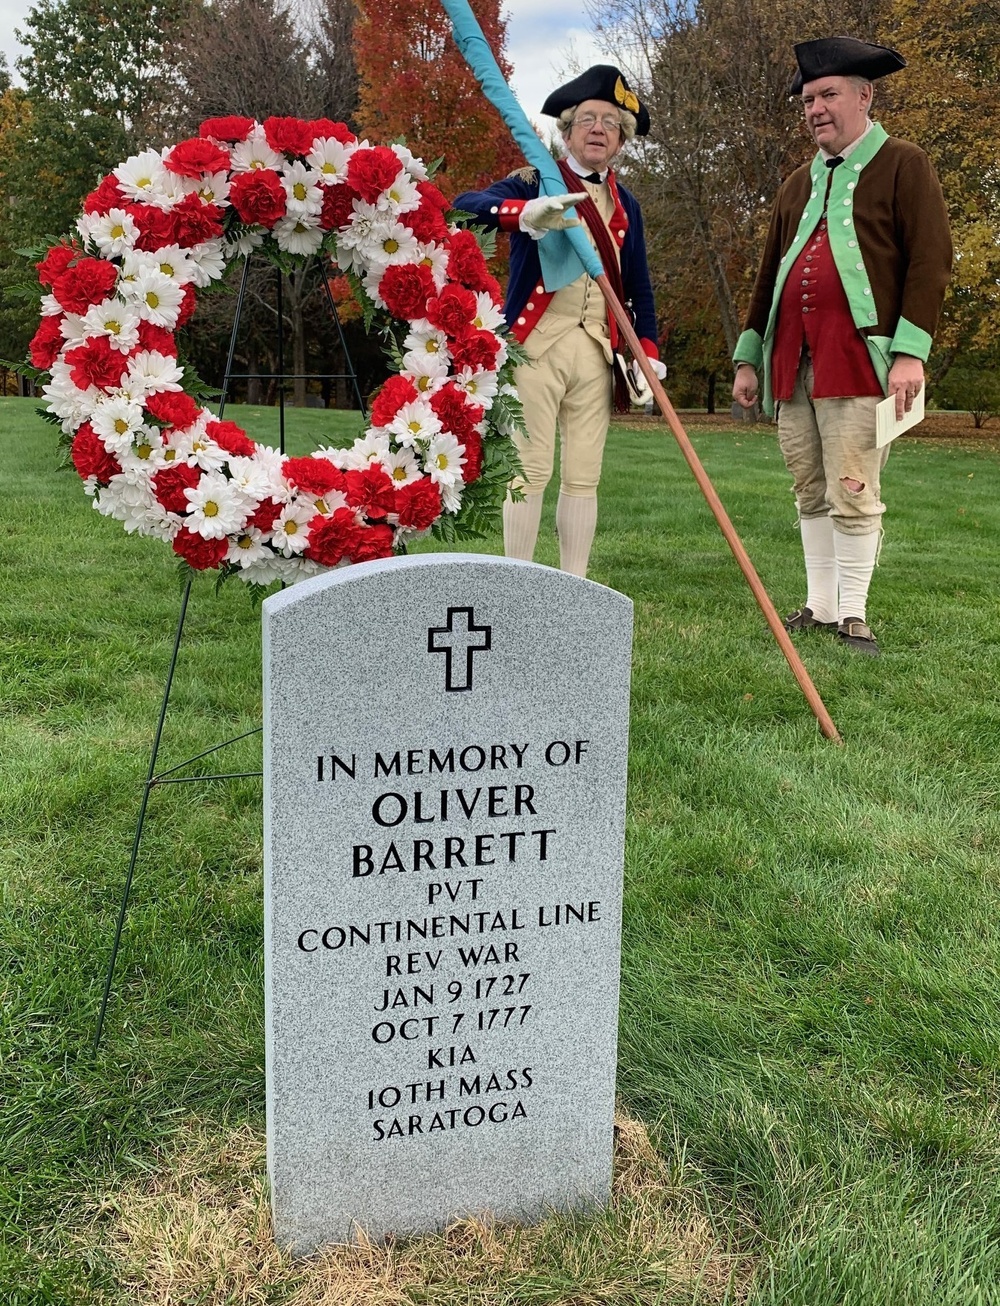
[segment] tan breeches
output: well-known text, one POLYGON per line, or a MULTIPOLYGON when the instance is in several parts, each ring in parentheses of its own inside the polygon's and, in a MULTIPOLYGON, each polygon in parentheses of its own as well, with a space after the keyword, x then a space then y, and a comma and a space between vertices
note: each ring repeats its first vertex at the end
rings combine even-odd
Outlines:
POLYGON ((530 438, 514 435, 524 470, 524 479, 514 483, 527 494, 541 494, 553 472, 556 428, 560 434, 560 485, 562 494, 577 497, 596 497, 612 403, 610 371, 602 345, 578 325, 554 342, 535 363, 517 367, 514 380, 524 409, 525 421, 530 438))
POLYGON ((877 448, 875 441, 877 396, 812 400, 813 368, 805 358, 800 366, 793 398, 778 405, 778 440, 788 470, 792 474, 800 518, 830 517, 837 532, 860 535, 877 532, 885 509, 880 497, 880 477, 889 453, 889 447, 877 448))

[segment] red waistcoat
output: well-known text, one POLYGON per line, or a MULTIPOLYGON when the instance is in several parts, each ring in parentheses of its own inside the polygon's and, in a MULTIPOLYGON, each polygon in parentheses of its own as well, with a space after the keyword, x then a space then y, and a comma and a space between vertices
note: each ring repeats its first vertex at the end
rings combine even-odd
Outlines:
POLYGON ((865 342, 854 324, 849 305, 831 252, 825 216, 791 269, 782 292, 777 321, 772 362, 772 390, 775 401, 791 399, 804 346, 811 353, 814 373, 813 399, 879 395, 883 393, 865 342))

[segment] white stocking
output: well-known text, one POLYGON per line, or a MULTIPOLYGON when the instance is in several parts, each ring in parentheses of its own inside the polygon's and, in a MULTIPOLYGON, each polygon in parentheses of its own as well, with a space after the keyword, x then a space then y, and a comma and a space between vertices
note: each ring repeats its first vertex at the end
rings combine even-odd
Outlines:
POLYGON ((597 514, 597 496, 581 497, 560 493, 557 502, 556 523, 560 549, 560 568, 571 574, 585 578, 590 551, 596 528, 597 514))
POLYGON ((834 546, 834 533, 832 520, 827 516, 800 520, 800 526, 807 581, 807 593, 806 604, 816 621, 829 623, 837 620, 838 569, 834 546))
POLYGON ((839 620, 850 618, 866 619, 866 603, 868 591, 879 549, 881 531, 877 530, 863 535, 834 532, 834 545, 836 554, 839 585, 839 620))
POLYGON ((523 500, 517 502, 507 499, 503 506, 504 556, 528 561, 532 560, 538 533, 543 502, 543 493, 526 495, 523 500))

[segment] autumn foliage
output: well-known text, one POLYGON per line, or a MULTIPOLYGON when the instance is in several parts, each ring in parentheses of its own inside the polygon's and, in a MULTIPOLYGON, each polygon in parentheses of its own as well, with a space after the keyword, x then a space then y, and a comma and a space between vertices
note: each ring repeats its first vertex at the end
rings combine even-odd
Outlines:
MULTIPOLYGON (((407 0, 359 0, 360 15, 354 30, 354 55, 360 79, 360 101, 356 116, 361 133, 374 143, 404 138, 412 151, 425 160, 444 159, 438 182, 449 195, 484 186, 525 162, 497 111, 490 105, 453 40, 448 18, 442 6, 407 0)), ((471 0, 472 8, 506 78, 512 70, 503 53, 507 24, 500 16, 499 0, 471 0)))

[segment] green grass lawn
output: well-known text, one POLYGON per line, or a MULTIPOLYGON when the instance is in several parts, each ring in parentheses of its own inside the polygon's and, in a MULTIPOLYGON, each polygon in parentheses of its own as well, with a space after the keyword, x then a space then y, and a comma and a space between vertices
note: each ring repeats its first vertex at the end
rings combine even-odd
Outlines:
MULTIPOLYGON (((990 1306, 1000 1303, 1000 751, 999 452, 908 438, 893 452, 884 479, 887 536, 868 607, 884 656, 867 660, 814 633, 798 645, 846 745, 824 741, 666 427, 618 428, 610 436, 591 576, 632 597, 636 610, 619 1081, 623 1111, 647 1126, 660 1154, 623 1154, 615 1208, 598 1219, 551 1221, 536 1234, 430 1239, 325 1268, 323 1284, 269 1248, 261 1191, 264 1118, 260 781, 170 785, 153 794, 104 1042, 96 1059, 88 1052, 180 602, 173 554, 94 514, 74 472, 58 470, 54 436, 26 400, 0 399, 0 756, 0 992, 0 1304, 54 1303, 428 1303, 434 1306, 644 1306, 719 1301, 790 1306, 990 1306)), ((194 585, 160 767, 260 724, 260 618, 241 586, 194 585)), ((772 430, 736 427, 692 433, 695 445, 780 612, 804 599, 794 505, 772 430)), ((288 417, 292 451, 354 433, 358 419, 309 410, 288 417)), ((226 413, 274 443, 275 414, 237 407, 226 413)), ((222 753, 225 771, 259 766, 258 738, 222 753)), ((547 508, 537 561, 557 562, 552 506, 547 508)))

